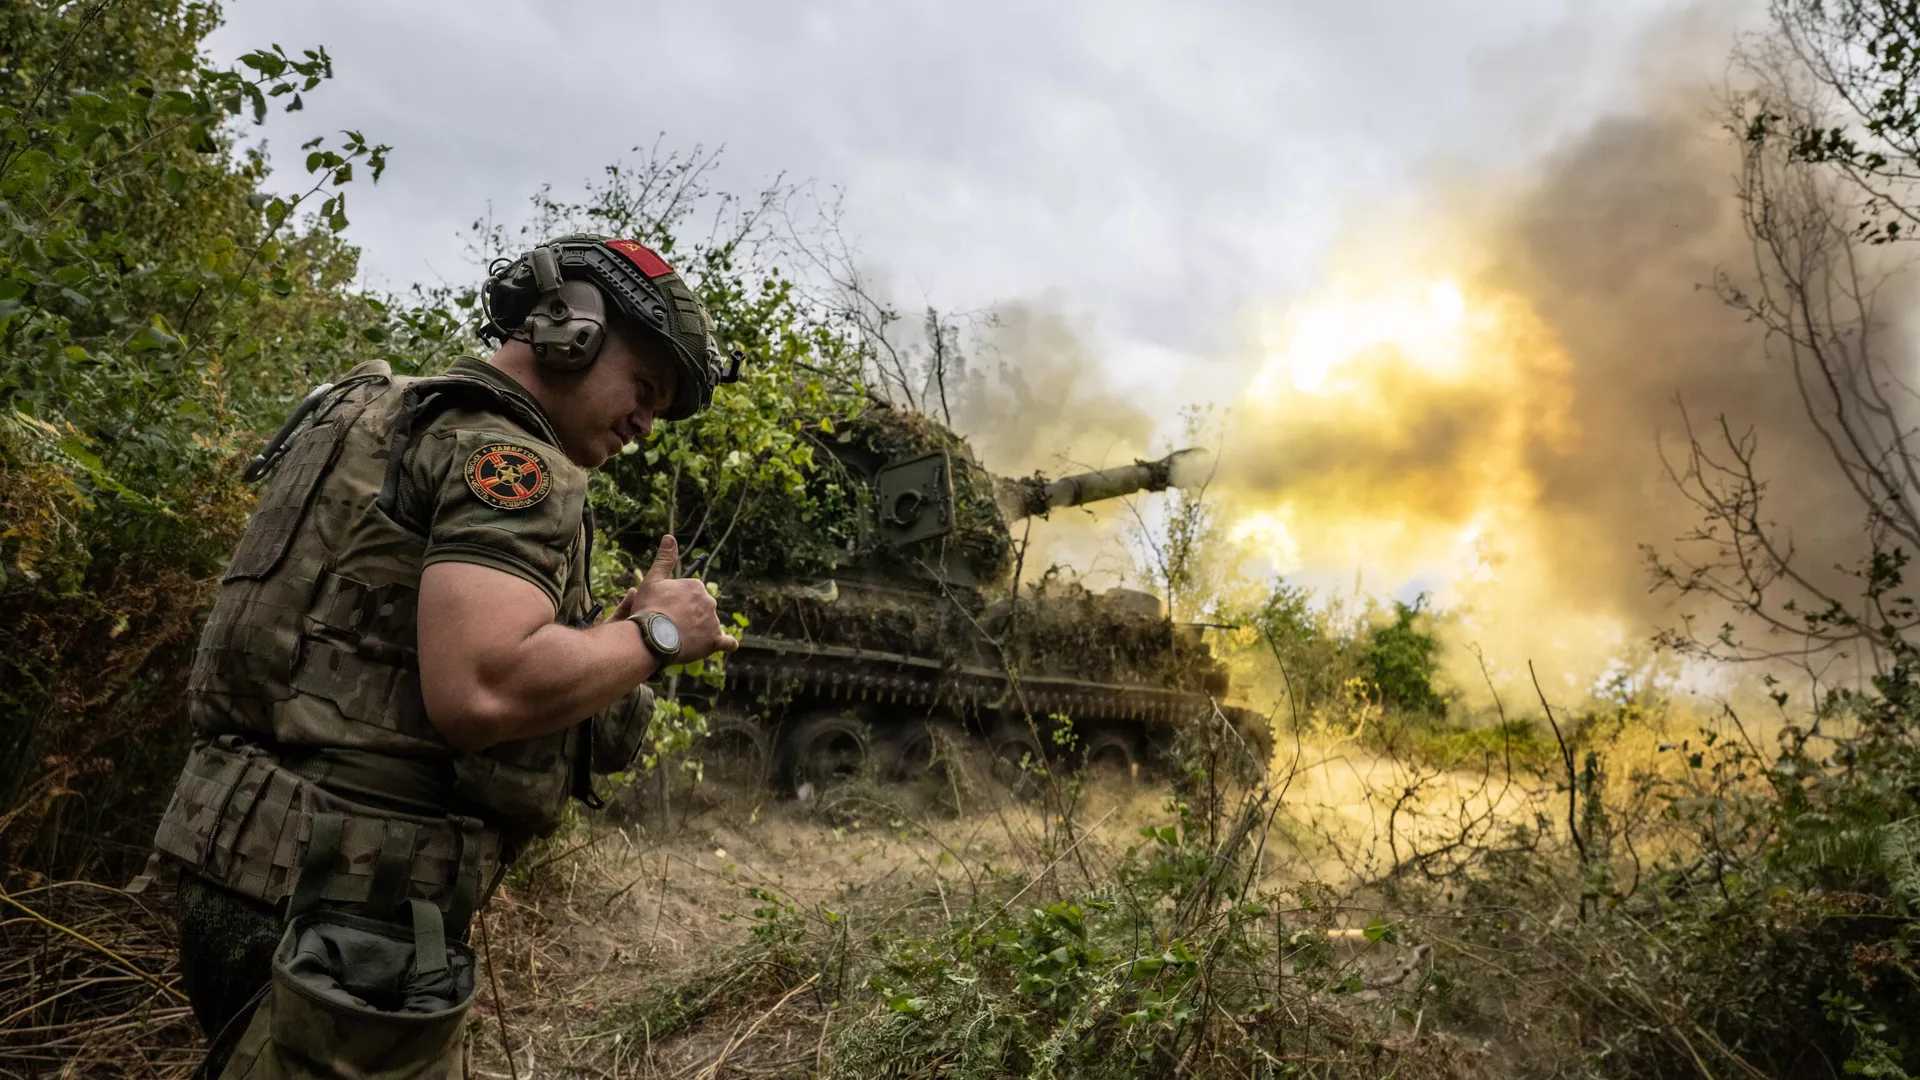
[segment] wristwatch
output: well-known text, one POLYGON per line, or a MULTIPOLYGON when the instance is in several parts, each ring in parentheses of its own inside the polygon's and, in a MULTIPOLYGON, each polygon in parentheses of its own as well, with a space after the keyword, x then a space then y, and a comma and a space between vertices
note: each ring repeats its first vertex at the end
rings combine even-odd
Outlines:
POLYGON ((676 660, 681 650, 681 637, 677 626, 668 615, 655 611, 643 611, 629 617, 637 626, 645 644, 660 659, 671 662, 676 660))

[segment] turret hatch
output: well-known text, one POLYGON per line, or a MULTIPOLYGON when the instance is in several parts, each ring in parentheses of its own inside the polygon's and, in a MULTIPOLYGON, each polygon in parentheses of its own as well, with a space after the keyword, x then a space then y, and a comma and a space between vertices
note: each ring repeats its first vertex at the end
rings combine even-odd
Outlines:
POLYGON ((947 534, 953 528, 954 504, 949 462, 945 453, 937 452, 880 469, 874 485, 879 536, 888 545, 896 547, 947 534))

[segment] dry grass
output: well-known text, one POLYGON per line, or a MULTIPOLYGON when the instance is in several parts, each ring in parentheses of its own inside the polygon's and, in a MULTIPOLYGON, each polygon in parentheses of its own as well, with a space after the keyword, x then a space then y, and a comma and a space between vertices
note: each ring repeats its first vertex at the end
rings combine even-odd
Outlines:
MULTIPOLYGON (((487 907, 473 942, 483 959, 480 994, 469 1026, 475 1076, 511 1080, 558 1076, 668 1078, 852 1076, 895 1019, 864 980, 879 958, 876 943, 909 926, 937 935, 972 922, 968 912, 1001 913, 1105 888, 1143 825, 1165 825, 1170 787, 1164 779, 1074 793, 1069 819, 1007 796, 966 767, 951 782, 925 787, 853 783, 798 802, 758 791, 674 784, 630 790, 613 816, 573 827, 528 856, 487 907), (782 925, 804 928, 805 943, 782 936, 782 925)), ((52 1075, 71 1057, 79 1075, 185 1076, 199 1059, 199 1030, 175 990, 172 921, 158 907, 99 886, 74 883, 16 894, 1 921, 0 1066, 10 1076, 52 1075)), ((1488 1075, 1494 1064, 1485 1053, 1441 1031, 1433 1014, 1401 1009, 1420 976, 1393 982, 1399 951, 1356 934, 1369 917, 1328 889, 1281 913, 1290 927, 1330 937, 1308 950, 1331 983, 1355 974, 1368 989, 1357 994, 1288 989, 1297 1013, 1228 1020, 1211 1039, 1300 1046, 1275 1061, 1303 1075, 1371 1075, 1376 1066, 1419 1078, 1488 1075)), ((1275 892, 1299 885, 1302 851, 1268 824, 1274 846, 1248 866, 1275 892)))
POLYGON ((0 1077, 93 1076, 186 1077, 199 1062, 202 1052, 198 1027, 177 984, 177 944, 171 915, 114 888, 86 882, 68 882, 0 894, 0 1077))

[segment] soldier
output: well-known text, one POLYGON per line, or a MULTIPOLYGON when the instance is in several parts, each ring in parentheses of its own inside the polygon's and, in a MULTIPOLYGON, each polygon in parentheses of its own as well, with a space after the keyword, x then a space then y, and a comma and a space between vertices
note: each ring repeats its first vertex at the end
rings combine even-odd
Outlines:
POLYGON ((439 377, 401 377, 374 360, 312 393, 248 472, 267 478, 258 509, 231 561, 196 654, 188 705, 197 738, 154 844, 177 868, 183 985, 212 1044, 206 1075, 460 1075, 460 1018, 472 996, 472 955, 463 944, 472 915, 526 841, 552 831, 570 797, 598 806, 590 776, 628 767, 654 710, 646 680, 668 665, 734 648, 701 581, 674 578, 675 538, 663 536, 649 573, 597 624, 588 581, 593 535, 585 474, 663 421, 691 417, 738 368, 722 371, 707 314, 679 275, 639 242, 574 234, 493 266, 482 295, 492 359, 461 358, 439 377))

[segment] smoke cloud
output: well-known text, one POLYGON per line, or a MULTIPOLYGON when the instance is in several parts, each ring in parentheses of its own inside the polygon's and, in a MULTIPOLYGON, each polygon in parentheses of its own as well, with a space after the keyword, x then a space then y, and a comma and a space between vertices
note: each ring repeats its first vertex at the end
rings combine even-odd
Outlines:
POLYGON ((1858 544, 1861 515, 1810 424, 1784 361, 1769 355, 1762 329, 1725 304, 1711 286, 1718 273, 1750 277, 1754 260, 1734 196, 1739 154, 1713 120, 1718 103, 1705 92, 1652 92, 1638 111, 1610 118, 1508 184, 1446 195, 1438 212, 1354 239, 1322 290, 1261 319, 1261 365, 1236 409, 1219 481, 1234 536, 1247 558, 1287 574, 1354 573, 1405 590, 1424 586, 1464 618, 1447 632, 1455 684, 1470 694, 1482 677, 1466 645, 1481 646, 1497 670, 1523 675, 1528 660, 1581 690, 1624 650, 1679 617, 1670 594, 1652 592, 1641 546, 1667 551, 1701 520, 1667 475, 1662 460, 1684 460, 1683 408, 1701 430, 1720 416, 1758 436, 1773 516, 1816 563, 1843 561, 1858 544))
MULTIPOLYGON (((1724 302, 1714 283, 1751 281, 1756 261, 1736 200, 1741 151, 1722 127, 1726 106, 1712 87, 1724 81, 1733 25, 1711 11, 1679 17, 1655 46, 1638 97, 1525 166, 1497 178, 1458 169, 1436 177, 1413 207, 1381 212, 1339 244, 1316 289, 1253 307, 1242 361, 1246 387, 1220 410, 1223 423, 1207 489, 1218 535, 1207 551, 1210 578, 1237 600, 1252 600, 1276 574, 1342 593, 1357 580, 1374 596, 1428 593, 1439 608, 1449 682, 1470 700, 1485 701, 1481 656, 1505 689, 1521 690, 1531 662, 1553 694, 1578 696, 1686 614, 1713 628, 1730 614, 1653 588, 1645 552, 1673 553, 1703 520, 1667 471, 1687 461, 1688 421, 1713 449, 1720 420, 1757 438, 1768 520, 1781 526, 1808 569, 1831 575, 1861 554, 1863 513, 1804 408, 1787 361, 1769 348, 1764 329, 1724 302)), ((1097 358, 1069 320, 1039 305, 1003 306, 957 397, 954 420, 988 468, 1004 474, 1077 471, 1165 453, 1174 426, 1165 404, 1109 390, 1097 358)), ((1127 539, 1159 518, 1158 502, 1063 512, 1033 526, 1027 576, 1059 563, 1099 586, 1140 581, 1127 539)), ((1903 280, 1883 294, 1883 315, 1915 307, 1903 280)))
MULTIPOLYGON (((953 414, 955 429, 968 436, 979 461, 991 471, 1008 476, 1040 472, 1050 477, 1118 465, 1149 455, 1157 423, 1137 399, 1114 392, 1086 338, 1063 314, 1029 302, 1001 305, 980 343, 953 414)), ((1049 519, 1014 526, 1029 542, 1024 566, 1030 579, 1058 565, 1097 588, 1131 582, 1135 571, 1124 544, 1135 522, 1125 505, 1107 504, 1054 512, 1049 519)))

